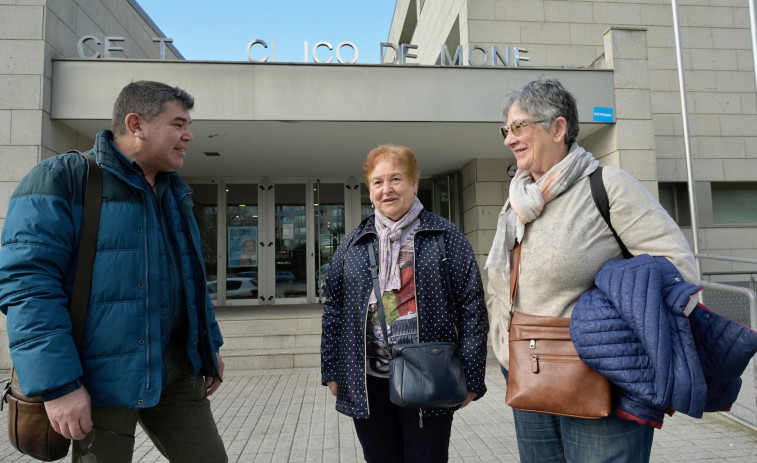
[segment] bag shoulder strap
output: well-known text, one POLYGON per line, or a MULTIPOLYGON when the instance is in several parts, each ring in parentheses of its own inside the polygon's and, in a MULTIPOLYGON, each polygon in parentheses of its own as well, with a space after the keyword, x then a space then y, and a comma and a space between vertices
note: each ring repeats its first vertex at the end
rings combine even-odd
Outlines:
MULTIPOLYGON (((376 255, 372 239, 368 244, 369 259, 374 289, 377 301, 377 307, 383 335, 386 345, 388 346, 387 326, 384 308, 382 298, 383 298, 378 281, 378 269, 376 255)), ((437 242, 440 250, 441 260, 445 277, 446 288, 448 298, 453 301, 452 294, 449 271, 449 267, 444 240, 444 232, 437 234, 437 242)), ((387 349, 387 350, 391 358, 391 350, 387 349)))
POLYGON ((78 351, 81 351, 92 280, 93 267, 96 251, 99 227, 102 197, 102 172, 95 159, 91 156, 75 151, 85 158, 87 163, 87 176, 83 210, 83 219, 78 251, 78 255, 72 297, 70 303, 69 310, 72 323, 72 336, 78 351))
POLYGON ((373 244, 373 240, 371 239, 368 244, 368 249, 371 272, 378 313, 387 353, 390 359, 392 356, 391 350, 388 348, 389 343, 386 319, 382 299, 383 295, 380 290, 380 286, 378 280, 378 268, 376 254, 373 244))
POLYGON ((609 200, 602 176, 602 168, 601 166, 589 175, 591 191, 594 202, 601 215, 611 231, 623 254, 624 258, 628 259, 633 257, 624 244, 611 223, 609 200))

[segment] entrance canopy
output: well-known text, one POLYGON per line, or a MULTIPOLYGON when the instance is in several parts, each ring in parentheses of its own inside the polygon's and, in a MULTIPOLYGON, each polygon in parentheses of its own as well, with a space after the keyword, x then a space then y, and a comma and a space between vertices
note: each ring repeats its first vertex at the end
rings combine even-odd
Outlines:
POLYGON ((196 98, 191 129, 195 136, 181 174, 186 177, 229 176, 360 176, 364 154, 380 143, 406 144, 415 152, 424 177, 458 170, 471 159, 511 156, 496 128, 502 124, 501 103, 506 93, 544 75, 558 77, 577 99, 582 138, 605 126, 597 121, 596 108, 614 108, 613 76, 611 70, 597 70, 366 65, 263 64, 216 62, 114 60, 54 60, 51 116, 92 139, 99 129, 109 128, 113 103, 120 90, 132 80, 155 80, 182 87, 196 98))

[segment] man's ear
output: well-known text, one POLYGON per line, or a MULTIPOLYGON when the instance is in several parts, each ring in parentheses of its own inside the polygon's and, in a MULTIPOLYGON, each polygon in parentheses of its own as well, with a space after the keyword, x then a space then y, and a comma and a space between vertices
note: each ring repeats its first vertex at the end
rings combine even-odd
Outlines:
POLYGON ((128 113, 125 118, 125 126, 128 133, 140 139, 144 139, 144 136, 141 125, 141 119, 139 115, 135 113, 128 113))
POLYGON ((564 117, 560 116, 553 121, 554 125, 556 131, 554 137, 554 141, 557 143, 564 143, 565 138, 567 134, 568 129, 568 125, 566 120, 564 117))

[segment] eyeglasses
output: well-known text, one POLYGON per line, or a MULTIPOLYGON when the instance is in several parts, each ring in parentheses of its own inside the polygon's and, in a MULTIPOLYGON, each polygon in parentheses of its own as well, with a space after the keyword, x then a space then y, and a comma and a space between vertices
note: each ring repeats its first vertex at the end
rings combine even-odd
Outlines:
POLYGON ((510 132, 516 137, 521 135, 524 127, 530 124, 540 122, 544 122, 544 120, 534 119, 526 119, 522 120, 518 120, 514 121, 508 126, 504 125, 499 128, 501 134, 505 140, 510 132))

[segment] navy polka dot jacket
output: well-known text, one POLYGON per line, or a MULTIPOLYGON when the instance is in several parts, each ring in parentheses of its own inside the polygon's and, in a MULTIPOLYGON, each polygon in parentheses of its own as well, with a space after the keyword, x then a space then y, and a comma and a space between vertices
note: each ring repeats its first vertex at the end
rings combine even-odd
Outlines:
MULTIPOLYGON (((471 246, 459 228, 451 222, 424 209, 414 238, 415 254, 415 282, 421 342, 440 341, 457 342, 462 358, 467 389, 477 393, 479 399, 486 392, 485 373, 489 324, 480 272, 471 246), (443 233, 449 266, 451 290, 453 300, 449 300, 437 237, 438 233, 443 233)), ((379 245, 374 222, 374 216, 370 216, 348 234, 339 246, 331 261, 326 281, 329 296, 325 302, 322 323, 321 359, 322 383, 338 381, 336 408, 341 413, 357 418, 367 418, 369 414, 366 389, 365 330, 369 295, 373 288, 368 253, 368 243, 372 240, 377 251, 379 245)), ((428 416, 450 413, 455 409, 423 409, 423 415, 428 416)))

